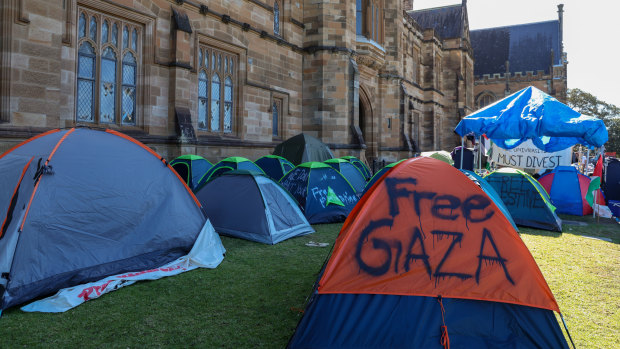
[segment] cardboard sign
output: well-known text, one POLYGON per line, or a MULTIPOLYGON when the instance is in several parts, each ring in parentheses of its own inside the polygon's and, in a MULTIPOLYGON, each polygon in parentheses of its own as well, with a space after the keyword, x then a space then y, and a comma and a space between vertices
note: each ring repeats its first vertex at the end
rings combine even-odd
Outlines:
POLYGON ((571 166, 572 154, 571 148, 556 152, 549 153, 539 149, 533 144, 531 140, 527 140, 515 148, 509 150, 501 148, 493 143, 491 147, 492 151, 492 160, 499 165, 522 169, 533 169, 537 171, 544 169, 552 169, 558 166, 571 166))

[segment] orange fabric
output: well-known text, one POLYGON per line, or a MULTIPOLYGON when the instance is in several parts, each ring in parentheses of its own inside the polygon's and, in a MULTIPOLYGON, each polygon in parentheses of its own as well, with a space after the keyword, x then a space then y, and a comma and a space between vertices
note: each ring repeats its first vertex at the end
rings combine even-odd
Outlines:
POLYGON ((115 131, 116 130, 107 129, 106 132, 113 134, 132 142, 138 145, 150 153, 161 161, 167 166, 169 170, 173 172, 176 176, 183 184, 187 191, 188 191, 198 207, 202 207, 199 201, 187 184, 170 165, 166 162, 164 158, 162 157, 156 152, 139 141, 125 134, 115 131))
POLYGON ((430 158, 416 158, 405 161, 398 165, 362 199, 348 217, 336 241, 332 256, 319 283, 318 292, 323 294, 336 293, 410 295, 485 300, 524 305, 559 311, 557 303, 536 263, 518 234, 498 208, 480 188, 455 168, 444 162, 430 158))
MULTIPOLYGON (((31 158, 28 162, 23 169, 19 179, 9 202, 13 202, 13 201, 18 190, 20 186, 25 174, 29 167, 34 157, 31 157, 31 158)), ((7 222, 9 214, 9 213, 11 209, 10 206, 8 211, 7 209, 7 213, 3 222, 0 226, 0 238, 3 236, 5 225, 7 222)))
MULTIPOLYGON (((48 166, 49 162, 59 147, 64 141, 68 136, 70 134, 75 131, 75 128, 72 128, 66 132, 57 143, 48 157, 46 161, 43 166, 48 166)), ((40 181, 40 177, 36 182, 34 189, 32 193, 25 212, 23 220, 19 230, 22 231, 31 206, 33 200, 41 180, 40 181)))
POLYGON ((14 146, 5 152, 0 155, 0 159, 10 153, 14 150, 24 145, 25 144, 30 142, 36 139, 47 135, 53 133, 61 131, 60 129, 54 129, 40 134, 36 136, 30 138, 14 146))

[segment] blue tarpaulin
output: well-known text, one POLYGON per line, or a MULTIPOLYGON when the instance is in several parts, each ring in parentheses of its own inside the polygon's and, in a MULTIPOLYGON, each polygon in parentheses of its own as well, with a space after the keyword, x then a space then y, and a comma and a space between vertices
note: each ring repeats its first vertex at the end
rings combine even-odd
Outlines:
POLYGON ((471 134, 479 136, 484 134, 499 146, 505 149, 511 149, 517 146, 527 139, 531 139, 538 148, 547 152, 553 152, 565 149, 578 143, 590 147, 599 147, 608 141, 608 133, 603 120, 594 117, 583 115, 534 87, 530 86, 469 115, 461 120, 454 131, 462 137, 471 134))

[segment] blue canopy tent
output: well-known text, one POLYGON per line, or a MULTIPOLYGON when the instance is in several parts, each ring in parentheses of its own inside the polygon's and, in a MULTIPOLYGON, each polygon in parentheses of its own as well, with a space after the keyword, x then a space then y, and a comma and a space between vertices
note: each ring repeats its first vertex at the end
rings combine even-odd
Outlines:
POLYGON ((510 150, 529 138, 538 148, 547 152, 553 152, 565 149, 576 144, 581 144, 590 148, 603 146, 608 140, 608 133, 603 120, 594 117, 583 115, 534 87, 530 86, 471 114, 462 119, 456 127, 455 132, 462 137, 471 134, 478 136, 485 135, 502 148, 510 150))

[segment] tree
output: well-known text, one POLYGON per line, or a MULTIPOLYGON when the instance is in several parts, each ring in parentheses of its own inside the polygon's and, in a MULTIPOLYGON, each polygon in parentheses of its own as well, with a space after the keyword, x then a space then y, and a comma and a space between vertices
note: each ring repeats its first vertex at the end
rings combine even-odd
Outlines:
POLYGON ((607 151, 620 153, 620 107, 605 102, 600 100, 593 95, 576 88, 574 89, 569 89, 568 94, 567 103, 570 107, 583 114, 593 116, 602 119, 607 127, 609 135, 609 140, 605 145, 606 152, 607 151))

